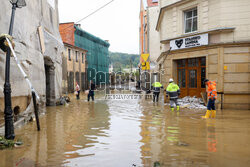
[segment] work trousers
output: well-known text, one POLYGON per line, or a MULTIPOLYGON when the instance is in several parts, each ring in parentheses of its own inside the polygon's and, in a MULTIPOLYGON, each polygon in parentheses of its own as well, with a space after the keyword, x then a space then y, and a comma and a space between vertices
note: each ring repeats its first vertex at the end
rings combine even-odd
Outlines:
POLYGON ((178 102, 178 98, 174 98, 176 99, 170 99, 170 107, 173 108, 174 108, 174 105, 179 106, 178 102))
POLYGON ((160 92, 153 92, 153 102, 155 102, 155 99, 157 103, 158 101, 160 92))
POLYGON ((209 99, 207 106, 207 110, 215 110, 215 99, 209 99))
POLYGON ((80 99, 80 91, 77 91, 76 98, 79 99, 80 99))
POLYGON ((94 91, 93 90, 89 90, 88 99, 89 102, 90 100, 90 96, 92 99, 93 102, 94 100, 94 91))

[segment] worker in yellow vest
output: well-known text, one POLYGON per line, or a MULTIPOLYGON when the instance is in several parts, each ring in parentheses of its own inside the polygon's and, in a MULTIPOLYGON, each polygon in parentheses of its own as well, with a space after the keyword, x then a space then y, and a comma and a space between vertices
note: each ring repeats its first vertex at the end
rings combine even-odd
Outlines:
POLYGON ((163 88, 162 84, 159 82, 155 82, 152 84, 153 88, 153 102, 156 102, 154 101, 158 102, 160 91, 161 88, 163 88))
POLYGON ((179 106, 178 101, 177 101, 180 94, 180 89, 178 85, 174 83, 173 79, 171 78, 170 77, 169 83, 170 83, 167 88, 166 90, 167 92, 167 98, 169 95, 170 99, 170 105, 171 111, 174 111, 174 103, 176 106, 178 112, 179 110, 179 106))

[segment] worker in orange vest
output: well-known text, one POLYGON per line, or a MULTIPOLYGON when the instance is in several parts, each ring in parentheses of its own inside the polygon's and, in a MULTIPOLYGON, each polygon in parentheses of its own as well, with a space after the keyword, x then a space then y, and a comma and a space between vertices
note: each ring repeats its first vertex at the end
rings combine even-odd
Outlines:
POLYGON ((205 118, 209 118, 211 115, 211 118, 215 118, 216 116, 215 101, 217 98, 217 94, 216 85, 215 81, 210 81, 207 79, 204 80, 204 81, 207 86, 207 95, 209 100, 207 106, 207 111, 205 116, 202 117, 205 118))

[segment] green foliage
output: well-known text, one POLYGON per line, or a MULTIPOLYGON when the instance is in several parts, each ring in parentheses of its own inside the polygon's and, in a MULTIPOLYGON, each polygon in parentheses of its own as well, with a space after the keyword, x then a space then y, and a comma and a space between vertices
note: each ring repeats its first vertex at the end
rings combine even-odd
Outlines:
POLYGON ((110 64, 113 64, 114 71, 116 72, 124 69, 125 68, 129 68, 127 69, 131 68, 131 64, 132 64, 132 68, 133 68, 137 67, 139 63, 140 57, 138 54, 118 53, 120 52, 109 52, 110 62, 110 64))
POLYGON ((16 142, 13 140, 8 140, 1 136, 0 137, 0 149, 12 148, 13 147, 16 145, 22 145, 23 144, 21 140, 19 138, 16 142))
POLYGON ((15 143, 13 140, 7 140, 2 137, 0 137, 0 149, 9 148, 13 147, 15 143))

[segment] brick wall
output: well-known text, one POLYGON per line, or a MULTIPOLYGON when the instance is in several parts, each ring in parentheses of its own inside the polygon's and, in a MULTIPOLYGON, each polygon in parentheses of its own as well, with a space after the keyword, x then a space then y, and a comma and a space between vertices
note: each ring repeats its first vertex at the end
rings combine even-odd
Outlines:
POLYGON ((148 7, 157 6, 158 4, 158 2, 153 2, 153 0, 147 0, 147 3, 148 7))

